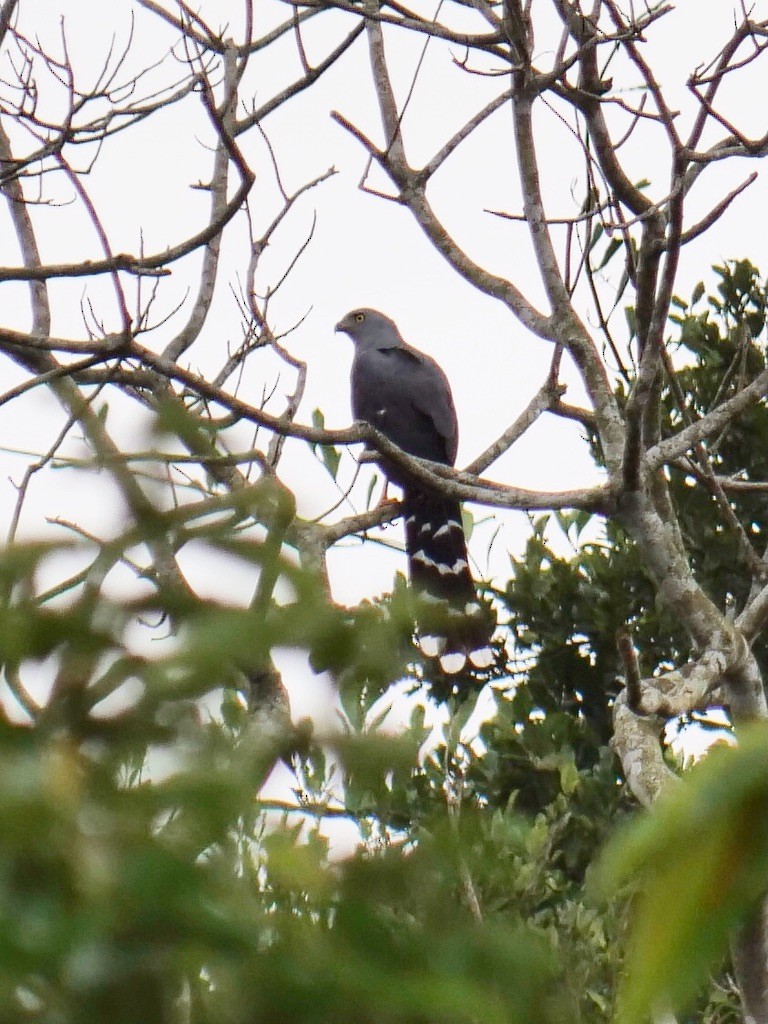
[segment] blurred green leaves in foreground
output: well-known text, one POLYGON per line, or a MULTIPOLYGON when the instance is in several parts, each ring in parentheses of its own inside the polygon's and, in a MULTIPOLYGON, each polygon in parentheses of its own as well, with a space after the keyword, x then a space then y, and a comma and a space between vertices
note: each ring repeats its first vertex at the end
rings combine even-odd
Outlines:
POLYGON ((747 734, 736 751, 719 751, 683 780, 658 811, 631 824, 606 854, 600 879, 610 902, 602 907, 583 893, 594 852, 611 827, 622 793, 609 755, 578 764, 573 751, 582 748, 555 712, 540 722, 523 687, 496 697, 496 715, 480 730, 485 752, 460 739, 474 700, 452 708, 444 739, 425 756, 423 714, 419 708, 397 738, 380 734, 367 714, 391 674, 402 631, 394 617, 361 609, 362 623, 327 603, 316 580, 261 540, 228 539, 209 526, 206 543, 291 584, 293 599, 242 610, 160 585, 141 598, 111 599, 81 583, 52 596, 39 590, 47 559, 72 554, 72 546, 24 545, 3 554, 0 569, 7 607, 0 632, 6 686, 27 711, 0 722, 0 1020, 50 1022, 396 1022, 549 1022, 610 1019, 620 963, 624 895, 637 884, 622 1020, 638 1020, 662 993, 671 1005, 697 992, 723 953, 727 930, 743 919, 765 886, 765 797, 765 734, 747 734), (342 689, 346 731, 322 741, 304 724, 294 729, 281 709, 254 708, 247 680, 266 676, 269 651, 279 642, 327 665, 342 689), (279 757, 293 773, 297 813, 259 801, 259 789, 279 757), (334 819, 355 822, 364 846, 344 859, 335 859, 327 837, 334 819), (175 626, 165 646, 135 645, 134 630, 150 616, 175 626), (505 748, 519 765, 528 757, 529 793, 503 791, 505 748), (51 688, 46 703, 32 698, 34 680, 51 688), (349 641, 358 627, 367 643, 349 641))
POLYGON ((741 731, 737 748, 719 745, 660 798, 651 813, 634 820, 613 839, 603 856, 598 874, 599 886, 607 897, 616 893, 624 882, 637 892, 633 899, 631 932, 617 1019, 626 1024, 647 1018, 652 1010, 685 1007, 702 985, 710 968, 726 956, 731 930, 748 922, 768 892, 768 727, 761 722, 741 731))
MULTIPOLYGON (((394 737, 386 731, 385 701, 394 682, 425 679, 412 657, 410 592, 398 583, 391 597, 346 610, 329 603, 321 573, 301 566, 293 497, 270 478, 230 494, 211 477, 163 512, 141 504, 123 533, 111 539, 17 545, 0 554, 0 646, 4 715, 0 716, 0 1021, 52 1024, 455 1024, 640 1024, 672 1009, 680 1024, 737 1024, 741 1016, 727 958, 727 934, 748 922, 766 889, 768 740, 764 729, 739 729, 737 749, 717 750, 679 780, 651 813, 636 812, 610 747, 613 699, 620 684, 614 631, 629 622, 647 665, 684 664, 691 652, 673 617, 659 608, 634 547, 619 525, 608 522, 598 537, 587 516, 565 513, 535 519, 525 550, 511 561, 511 580, 493 595, 512 652, 477 717, 477 692, 447 702, 443 727, 431 735, 425 689, 394 737), (338 700, 339 732, 317 737, 308 723, 291 724, 271 658, 276 649, 290 650, 331 679, 338 700), (192 548, 221 574, 250 581, 241 603, 197 596, 171 569, 192 548), (284 796, 262 789, 277 764, 284 796), (571 547, 552 544, 556 528, 571 547)), ((695 416, 707 411, 731 362, 747 382, 761 369, 765 289, 753 267, 741 263, 717 269, 719 298, 676 302, 683 366, 676 375, 695 416), (750 337, 736 329, 750 315, 750 337)), ((675 468, 671 483, 697 576, 720 605, 730 593, 742 602, 745 586, 730 532, 719 530, 710 497, 675 468)), ((718 472, 768 478, 767 412, 759 403, 734 424, 718 448, 718 472)), ((216 434, 177 403, 164 408, 160 430, 206 453, 216 434)), ((757 540, 768 532, 765 502, 758 495, 738 509, 757 540)), ((672 392, 665 394, 665 431, 680 428, 672 392)), ((318 453, 334 479, 340 466, 334 449, 318 453)), ((764 663, 767 647, 762 636, 753 649, 764 663)))
MULTIPOLYGON (((0 572, 7 608, 0 631, 8 708, 12 693, 19 707, 0 721, 0 1020, 53 1022, 268 1021, 462 1021, 557 1020, 552 951, 521 921, 484 921, 469 915, 460 897, 461 840, 443 812, 423 811, 419 833, 387 833, 383 803, 397 804, 405 827, 424 730, 419 715, 398 739, 350 729, 320 746, 306 725, 294 730, 277 700, 255 701, 248 680, 269 678, 269 653, 276 644, 305 651, 339 677, 359 680, 358 700, 372 700, 392 675, 398 615, 343 614, 324 599, 319 583, 263 540, 235 540, 213 525, 204 534, 208 544, 291 586, 292 598, 241 609, 202 599, 162 582, 139 597, 119 601, 97 592, 106 558, 103 547, 74 583, 53 594, 40 589, 49 559, 77 553, 72 546, 31 545, 4 552, 0 572), (258 791, 279 757, 292 766, 298 800, 329 801, 328 777, 339 772, 371 840, 375 828, 381 838, 364 852, 334 864, 325 834, 298 814, 263 812, 258 791), (174 625, 164 643, 136 642, 135 631, 150 621, 174 625), (353 643, 356 631, 373 645, 353 643)), ((111 547, 116 556, 142 543, 134 531, 111 547)), ((163 526, 184 529, 170 513, 163 526)), ((158 523, 149 523, 148 536, 159 537, 158 523)))

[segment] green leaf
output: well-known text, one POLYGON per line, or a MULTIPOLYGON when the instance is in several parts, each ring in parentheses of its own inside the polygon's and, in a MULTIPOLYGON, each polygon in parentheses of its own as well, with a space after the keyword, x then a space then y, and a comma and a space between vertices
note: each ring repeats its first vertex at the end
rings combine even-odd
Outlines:
POLYGON ((332 479, 336 480, 341 457, 340 451, 336 447, 324 445, 321 448, 321 456, 324 465, 332 479))
POLYGON ((623 241, 621 237, 614 237, 609 243, 602 259, 598 266, 594 269, 597 271, 604 269, 611 260, 621 248, 623 244, 623 241))
POLYGON ((648 815, 633 822, 607 849, 598 872, 599 888, 605 896, 613 896, 629 881, 637 888, 618 1020, 626 1024, 644 1019, 656 1006, 668 1006, 674 1011, 685 1007, 726 952, 730 931, 745 919, 768 889, 768 729, 763 723, 741 733, 737 749, 718 747, 667 792, 648 815))
POLYGON ((461 511, 462 525, 466 540, 469 541, 474 530, 475 524, 475 517, 471 510, 464 506, 463 505, 461 511))
POLYGON ((591 237, 588 243, 588 252, 592 251, 604 233, 604 227, 602 222, 597 222, 593 229, 591 237))
POLYGON ((630 340, 637 336, 637 324, 635 307, 627 306, 625 309, 625 316, 629 333, 630 340))
POLYGON ((569 762, 560 766, 560 783, 563 793, 567 796, 571 796, 576 790, 578 786, 580 778, 579 772, 576 766, 573 762, 569 762))
POLYGON ((378 474, 374 472, 371 477, 368 485, 366 497, 366 509, 370 509, 374 489, 378 481, 378 474))
MULTIPOLYGON (((320 453, 320 459, 331 477, 335 481, 337 477, 339 466, 341 459, 341 451, 332 445, 325 445, 310 441, 308 443, 313 453, 317 454, 318 448, 320 453)), ((323 413, 318 407, 312 411, 312 422, 314 427, 318 429, 325 429, 325 418, 323 413)))

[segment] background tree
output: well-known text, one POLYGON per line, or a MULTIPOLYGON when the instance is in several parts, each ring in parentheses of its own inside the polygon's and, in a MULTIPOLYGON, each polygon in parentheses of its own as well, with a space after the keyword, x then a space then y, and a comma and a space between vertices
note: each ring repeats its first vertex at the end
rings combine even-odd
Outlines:
MULTIPOLYGON (((17 378, 2 397, 16 449, 39 444, 29 412, 59 408, 20 482, 2 564, 4 701, 1 993, 14 1019, 372 1020, 610 1020, 615 1008, 629 891, 601 909, 585 891, 600 847, 634 799, 645 805, 679 786, 660 739, 666 720, 725 704, 739 729, 766 716, 763 635, 768 599, 764 550, 765 286, 748 260, 720 265, 715 294, 674 297, 684 247, 718 223, 753 179, 722 188, 706 213, 687 214, 699 183, 727 161, 764 156, 766 139, 751 138, 727 87, 762 68, 767 24, 743 15, 712 64, 689 79, 696 106, 688 121, 673 110, 643 47, 674 10, 613 4, 441 4, 435 17, 391 3, 313 0, 283 7, 273 26, 250 1, 226 29, 182 3, 135 2, 133 34, 83 61, 68 11, 55 46, 20 1, 0 7, 4 71, 0 101, 2 186, 19 253, 0 272, 6 295, 0 343, 17 378), (271 322, 274 297, 289 287, 307 237, 267 284, 262 266, 309 189, 323 184, 330 170, 287 190, 268 129, 270 120, 366 41, 384 142, 340 112, 333 115, 366 154, 363 190, 403 208, 450 266, 553 350, 550 372, 528 405, 489 449, 458 473, 406 458, 364 426, 332 432, 300 411, 309 372, 271 322), (344 446, 366 440, 450 494, 483 506, 539 514, 508 586, 492 589, 501 618, 492 715, 479 730, 471 721, 481 677, 451 696, 441 737, 429 743, 422 703, 396 738, 384 733, 380 698, 402 676, 431 681, 410 645, 411 597, 399 583, 392 597, 346 609, 331 602, 325 557, 335 544, 396 518, 396 506, 314 518, 297 501, 292 454, 316 455, 335 481, 345 480, 344 446), (541 282, 537 302, 455 240, 440 176, 486 122, 516 155, 521 206, 495 217, 525 229, 541 282), (581 429, 598 472, 581 488, 544 492, 484 478, 487 471, 545 412, 581 429), (433 66, 423 53, 402 104, 391 76, 392 56, 415 35, 438 49, 469 106, 479 77, 494 94, 466 113, 426 159, 409 158, 408 117, 433 66), (335 681, 345 730, 327 736, 290 723, 274 650, 300 649, 335 681), (583 169, 568 216, 550 216, 537 139, 541 108, 553 109, 583 169), (68 539, 21 540, 33 487, 65 478, 84 491, 98 470, 98 514, 62 515, 72 483, 45 497, 68 539), (325 825, 334 818, 354 821, 364 849, 332 868, 325 825), (280 757, 293 768, 295 802, 256 797, 280 757), (155 236, 182 183, 197 187, 175 239, 155 236), (103 189, 113 165, 128 160, 140 208, 103 189), (146 144, 190 123, 173 145, 181 159, 145 161, 146 144), (199 564, 242 582, 242 594, 212 595, 199 564), (667 178, 635 171, 645 152, 665 146, 667 178), (583 405, 564 403, 562 379, 578 379, 583 405), (574 547, 567 557, 553 549, 556 523, 574 547), (388 191, 370 184, 374 164, 389 181, 388 191)), ((743 1019, 768 1020, 766 910, 753 910, 766 889, 764 734, 723 755, 635 841, 618 842, 602 873, 615 886, 637 867, 656 868, 637 899, 630 967, 617 1010, 626 1019, 692 1004, 708 1020, 743 1019), (660 860, 680 885, 680 902, 655 952, 649 937, 665 879, 660 860), (683 862, 703 825, 713 825, 699 873, 683 862), (732 932, 733 971, 701 990, 732 932), (698 920, 705 891, 722 909, 698 920)), ((487 165, 472 176, 475 217, 482 208, 487 165)))

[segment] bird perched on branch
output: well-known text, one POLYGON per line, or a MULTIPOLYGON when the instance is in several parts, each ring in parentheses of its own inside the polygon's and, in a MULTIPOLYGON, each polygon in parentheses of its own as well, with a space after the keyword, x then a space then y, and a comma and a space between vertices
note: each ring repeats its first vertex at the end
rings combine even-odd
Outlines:
MULTIPOLYGON (((463 670, 467 659, 479 668, 488 663, 487 645, 493 628, 486 610, 480 605, 470 571, 459 502, 416 479, 392 460, 378 459, 387 476, 403 489, 403 507, 410 582, 421 598, 419 625, 422 652, 440 659, 444 672, 453 673, 463 670)), ((355 345, 351 376, 351 401, 354 418, 371 424, 407 454, 453 466, 458 448, 458 424, 451 391, 445 373, 431 357, 407 344, 391 319, 376 310, 364 308, 351 311, 334 328, 348 335, 355 345)))

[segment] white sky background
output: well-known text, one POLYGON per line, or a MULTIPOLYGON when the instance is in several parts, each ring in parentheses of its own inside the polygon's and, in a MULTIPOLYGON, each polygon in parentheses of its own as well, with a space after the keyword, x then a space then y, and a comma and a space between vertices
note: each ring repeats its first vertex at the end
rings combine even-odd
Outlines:
MULTIPOLYGON (((307 393, 298 419, 308 423, 314 407, 321 407, 331 428, 350 424, 348 385, 351 344, 332 327, 351 308, 369 304, 393 316, 407 340, 437 358, 452 381, 460 425, 459 466, 471 460, 501 433, 524 407, 547 373, 552 348, 529 334, 500 303, 481 295, 454 273, 424 238, 406 210, 358 189, 367 155, 328 115, 335 108, 378 142, 382 136, 363 36, 319 82, 264 121, 288 192, 334 165, 338 173, 301 200, 262 259, 260 285, 276 282, 317 216, 314 238, 270 308, 272 328, 283 331, 305 318, 285 344, 309 366, 307 393)), ((190 186, 210 179, 212 131, 192 99, 109 143, 85 183, 106 225, 114 252, 163 249, 205 223, 209 195, 190 186)), ((435 177, 428 195, 450 230, 472 258, 510 279, 539 305, 545 303, 524 226, 484 214, 483 207, 520 212, 510 110, 502 109, 474 134, 435 177)), ((97 74, 114 35, 118 50, 128 39, 131 10, 137 15, 130 67, 160 60, 177 40, 174 31, 125 0, 20 0, 21 27, 59 53, 62 17, 73 64, 83 87, 97 74)), ((507 85, 505 79, 468 76, 451 64, 452 50, 437 40, 430 43, 403 124, 406 151, 414 167, 427 160, 470 114, 507 85)), ((732 3, 708 4, 705 18, 698 0, 680 0, 678 8, 650 30, 644 53, 680 116, 680 133, 686 135, 695 107, 684 85, 690 73, 718 53, 734 22, 732 3)), ((592 483, 595 472, 578 426, 545 416, 487 475, 529 488, 566 489, 592 483)), ((62 533, 44 520, 59 515, 105 537, 119 528, 124 513, 103 475, 52 471, 37 475, 26 499, 20 533, 27 537, 62 533)), ((709 266, 729 258, 748 257, 766 272, 766 175, 762 175, 709 233, 685 249, 676 292, 686 298, 699 278, 713 284, 709 266)), ((219 289, 205 332, 185 359, 191 368, 212 376, 241 337, 241 317, 226 281, 244 280, 248 250, 243 216, 225 233, 219 289)), ((541 107, 538 118, 540 164, 548 214, 572 217, 583 199, 583 160, 559 119, 541 107)), ((349 604, 387 589, 405 560, 377 545, 348 540, 329 558, 335 597, 349 604)), ((42 387, 0 408, 0 445, 43 453, 64 421, 49 393, 42 387)), ((96 235, 77 204, 37 208, 34 213, 46 262, 101 258, 96 235)), ((110 281, 53 283, 54 334, 85 339, 80 300, 87 294, 109 331, 120 325, 110 281)), ((288 441, 281 475, 296 492, 302 515, 319 515, 338 496, 301 441, 288 441)), ((644 126, 624 149, 632 179, 651 178, 649 194, 662 199, 668 178, 668 151, 660 129, 644 126)), ((241 94, 259 103, 301 73, 290 34, 279 48, 253 60, 241 94)), ((254 580, 238 566, 215 564, 199 554, 181 561, 194 587, 225 599, 248 601, 254 580)), ((522 517, 509 515, 486 564, 485 552, 500 514, 476 509, 476 515, 493 519, 476 531, 472 550, 480 571, 506 578, 509 551, 518 550, 525 532, 522 517)), ((258 173, 251 203, 257 234, 278 209, 265 144, 255 129, 238 141, 258 173)), ((760 164, 741 160, 706 171, 688 205, 690 224, 760 164)), ((279 412, 283 394, 292 387, 291 374, 258 353, 251 358, 239 394, 253 403, 278 383, 270 409, 279 412)), ((297 664, 296 655, 280 658, 297 716, 332 706, 328 689, 297 664)), ((388 34, 391 69, 400 102, 408 94, 425 40, 401 32, 388 34)), ((117 441, 140 449, 149 442, 137 405, 110 393, 110 427, 117 441)), ((765 85, 748 72, 730 99, 745 131, 761 134, 765 85)), ((319 61, 354 21, 332 13, 309 21, 303 36, 310 61, 319 61)), ((162 281, 155 314, 166 316, 194 285, 197 256, 174 264, 172 278, 162 281)), ((18 483, 29 460, 0 452, 0 529, 10 522, 18 483)), ((202 0, 201 16, 237 37, 243 20, 240 0, 202 0)), ((28 330, 30 306, 22 285, 2 284, 2 323, 28 330)), ((256 34, 286 17, 289 9, 277 0, 255 0, 256 34)), ((17 265, 20 259, 6 209, 0 209, 0 264, 17 265)), ((145 343, 160 350, 183 323, 192 299, 145 343)), ((2 358, 3 391, 27 376, 12 362, 2 358)), ((543 64, 558 37, 541 31, 534 49, 543 64)), ((581 388, 567 366, 568 402, 581 404, 581 388)), ((614 82, 623 88, 636 78, 617 65, 614 82)), ((171 61, 150 74, 148 82, 166 81, 171 61)), ((369 469, 351 498, 360 511, 369 469)), ((54 196, 67 203, 70 187, 50 182, 54 196)), ((351 480, 354 464, 347 456, 340 479, 351 480)), ((482 28, 479 17, 466 10, 467 28, 482 28)), ((623 338, 623 302, 613 322, 623 338)), ((754 5, 753 18, 765 17, 765 0, 754 5)), ((63 450, 84 454, 74 437, 63 450)), ((614 281, 621 271, 618 259, 608 269, 614 281)), ((242 428, 242 448, 250 447, 251 435, 242 428)), ((384 535, 399 542, 399 525, 384 535)), ((387 187, 374 171, 371 184, 387 187)), ((534 11, 551 7, 537 0, 534 11)))

